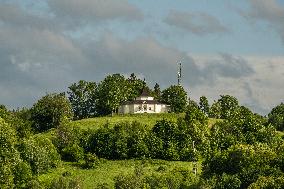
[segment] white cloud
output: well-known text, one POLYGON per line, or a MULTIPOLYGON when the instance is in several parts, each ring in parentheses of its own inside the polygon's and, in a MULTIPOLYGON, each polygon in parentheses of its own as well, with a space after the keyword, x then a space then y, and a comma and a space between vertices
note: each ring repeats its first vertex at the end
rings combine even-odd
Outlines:
MULTIPOLYGON (((269 57, 263 56, 241 56, 254 71, 252 74, 246 75, 238 78, 230 77, 232 78, 225 77, 221 75, 216 78, 213 86, 211 82, 209 82, 202 85, 193 87, 189 86, 186 87, 191 88, 192 94, 196 100, 203 95, 207 96, 211 101, 218 99, 220 94, 227 94, 232 95, 238 98, 241 104, 245 105, 251 108, 255 111, 263 114, 267 114, 272 108, 284 100, 283 96, 284 92, 283 86, 284 80, 284 56, 273 56, 269 57)), ((202 64, 206 68, 209 62, 217 58, 216 55, 196 55, 198 54, 192 56, 198 64, 202 64)))
POLYGON ((170 25, 175 26, 184 30, 187 31, 191 32, 198 35, 202 35, 214 33, 227 33, 229 30, 224 26, 221 23, 218 19, 213 16, 206 13, 197 13, 181 12, 176 10, 172 10, 165 19, 164 22, 170 25))
POLYGON ((75 0, 47 0, 48 4, 51 10, 58 18, 69 19, 73 22, 92 22, 98 20, 104 20, 120 18, 127 20, 139 20, 143 19, 143 14, 138 8, 131 4, 126 0, 119 0, 121 1, 113 0, 79 0, 81 1, 75 0))
POLYGON ((284 6, 279 3, 275 0, 248 0, 250 7, 248 10, 242 10, 238 12, 243 16, 249 21, 253 23, 255 22, 260 23, 265 23, 276 32, 279 33, 277 34, 281 37, 283 44, 284 42, 284 21, 283 23, 284 17, 284 6))

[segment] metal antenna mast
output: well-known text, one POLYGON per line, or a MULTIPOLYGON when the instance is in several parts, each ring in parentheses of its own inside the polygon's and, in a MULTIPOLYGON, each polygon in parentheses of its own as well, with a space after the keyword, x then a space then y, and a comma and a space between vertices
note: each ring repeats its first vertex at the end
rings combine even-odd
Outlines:
POLYGON ((181 72, 181 68, 182 70, 181 65, 182 61, 180 61, 182 60, 178 61, 178 71, 177 75, 178 79, 178 84, 180 87, 181 83, 181 76, 182 78, 181 72))

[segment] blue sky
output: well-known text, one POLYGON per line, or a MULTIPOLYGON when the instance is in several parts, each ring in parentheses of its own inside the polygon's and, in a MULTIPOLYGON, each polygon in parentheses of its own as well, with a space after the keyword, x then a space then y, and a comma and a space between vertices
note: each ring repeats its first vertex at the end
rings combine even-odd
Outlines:
POLYGON ((36 100, 47 93, 65 91, 69 85, 81 79, 100 82, 107 74, 120 73, 126 76, 134 72, 141 78, 145 77, 149 85, 153 87, 156 82, 163 88, 176 84, 176 62, 183 59, 183 84, 191 98, 197 101, 201 95, 207 96, 211 103, 223 94, 229 94, 237 97, 242 105, 248 106, 258 113, 266 114, 276 105, 283 101, 284 91, 283 87, 284 79, 284 0, 175 0, 142 0, 103 0, 4 0, 0 0, 0 103, 12 108, 23 107, 31 107, 36 100))

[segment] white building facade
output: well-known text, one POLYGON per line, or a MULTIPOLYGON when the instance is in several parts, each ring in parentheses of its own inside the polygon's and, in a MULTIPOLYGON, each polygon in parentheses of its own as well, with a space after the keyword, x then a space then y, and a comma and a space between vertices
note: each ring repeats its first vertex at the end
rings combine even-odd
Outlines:
POLYGON ((141 95, 134 100, 133 101, 129 101, 122 103, 118 109, 118 113, 121 114, 127 114, 146 113, 164 113, 169 112, 170 108, 170 106, 166 104, 162 103, 159 102, 152 97, 148 95, 144 90, 141 95))

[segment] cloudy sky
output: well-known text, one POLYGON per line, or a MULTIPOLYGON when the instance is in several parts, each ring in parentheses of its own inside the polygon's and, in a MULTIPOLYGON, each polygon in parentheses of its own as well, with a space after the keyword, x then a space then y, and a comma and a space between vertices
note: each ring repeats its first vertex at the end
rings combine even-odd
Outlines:
POLYGON ((176 74, 178 61, 182 59, 183 69, 182 83, 191 98, 198 101, 199 97, 203 95, 207 96, 211 103, 222 94, 229 94, 238 98, 241 104, 249 107, 260 114, 267 114, 270 109, 284 100, 284 0, 163 0, 26 0, 0 0, 0 103, 10 108, 25 107, 31 107, 34 102, 47 93, 65 91, 69 85, 82 79, 89 81, 100 81, 107 75, 114 73, 121 73, 126 76, 133 73, 146 80, 152 88, 157 81, 162 89, 177 83, 176 74))

